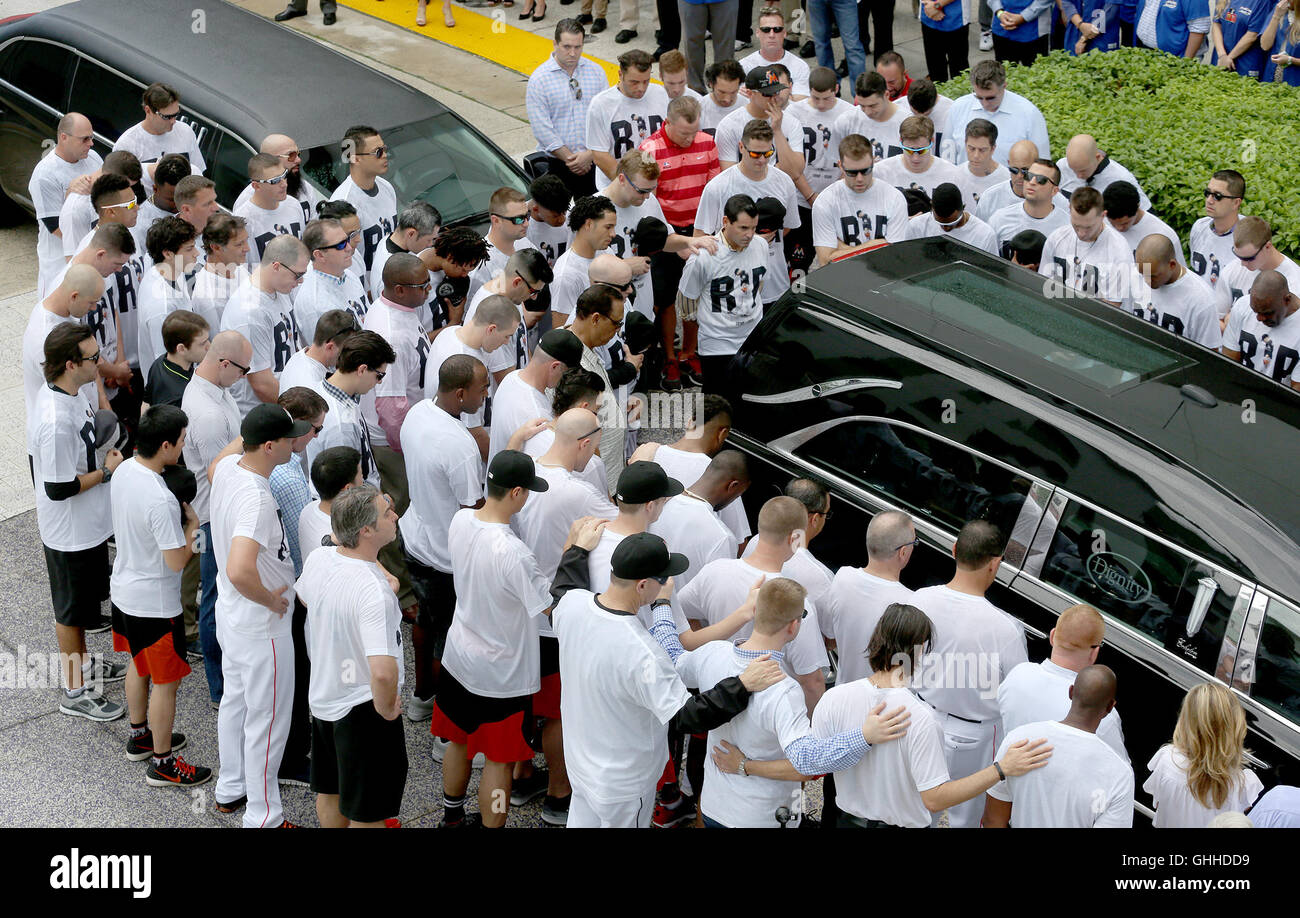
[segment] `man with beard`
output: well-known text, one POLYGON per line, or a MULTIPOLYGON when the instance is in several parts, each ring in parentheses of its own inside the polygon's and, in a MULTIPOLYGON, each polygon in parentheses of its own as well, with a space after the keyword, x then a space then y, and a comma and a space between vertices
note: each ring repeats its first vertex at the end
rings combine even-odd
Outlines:
MULTIPOLYGON (((287 197, 298 201, 302 208, 304 225, 316 216, 316 207, 321 198, 318 192, 308 183, 303 180, 301 169, 302 160, 300 151, 296 143, 285 134, 270 134, 262 142, 259 148, 260 153, 276 156, 282 169, 287 169, 286 181, 287 197)), ((253 194, 253 187, 251 183, 238 196, 233 209, 237 211, 253 194)))

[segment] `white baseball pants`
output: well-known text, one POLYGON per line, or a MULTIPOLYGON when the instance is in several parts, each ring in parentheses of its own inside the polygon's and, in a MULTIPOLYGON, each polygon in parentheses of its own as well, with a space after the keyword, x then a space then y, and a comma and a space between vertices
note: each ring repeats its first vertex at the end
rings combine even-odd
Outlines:
MULTIPOLYGON (((944 736, 945 758, 950 778, 954 780, 966 777, 991 765, 995 754, 998 729, 998 721, 986 721, 978 724, 940 713, 944 736)), ((971 800, 948 809, 950 828, 979 828, 985 805, 985 794, 980 794, 971 800)), ((935 814, 932 825, 937 825, 940 814, 935 814)))

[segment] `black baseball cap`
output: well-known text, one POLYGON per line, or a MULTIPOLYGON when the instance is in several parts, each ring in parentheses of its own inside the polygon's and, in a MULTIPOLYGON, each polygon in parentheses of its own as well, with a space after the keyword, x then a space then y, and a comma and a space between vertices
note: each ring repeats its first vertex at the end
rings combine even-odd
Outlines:
POLYGON ((757 221, 757 232, 781 231, 786 215, 786 208, 778 198, 767 196, 758 198, 755 203, 758 212, 757 221))
POLYGON ((506 488, 522 487, 534 492, 543 492, 549 490, 549 483, 535 474, 535 467, 532 457, 520 451, 507 449, 498 453, 493 459, 488 469, 487 478, 488 484, 495 485, 506 488))
POLYGON ((759 92, 765 96, 775 96, 785 88, 784 84, 780 82, 780 71, 769 65, 767 66, 756 66, 747 72, 745 82, 745 87, 750 90, 759 92))
POLYGON ((657 341, 659 336, 659 330, 655 324, 643 314, 634 309, 626 313, 622 336, 629 352, 636 354, 643 353, 657 341))
POLYGON ((946 215, 952 214, 963 209, 963 199, 960 189, 954 183, 943 183, 935 187, 932 198, 932 206, 935 213, 946 215))
POLYGON ((583 345, 574 333, 566 329, 553 329, 543 334, 539 342, 541 349, 550 356, 565 363, 567 367, 572 368, 580 366, 581 359, 583 352, 583 345))
POLYGON ((242 421, 240 432, 245 446, 259 446, 265 443, 284 438, 295 438, 303 436, 313 428, 307 420, 295 421, 287 410, 277 404, 263 403, 254 407, 242 421))
POLYGON ((669 229, 665 222, 654 216, 645 216, 639 220, 631 235, 632 244, 636 255, 647 256, 662 252, 669 235, 669 229))
POLYGON ((627 465, 619 476, 617 489, 615 496, 617 500, 630 504, 642 504, 662 498, 676 496, 686 490, 681 482, 668 476, 658 463, 651 461, 639 461, 627 465))
POLYGON ((665 578, 682 574, 689 566, 689 559, 683 554, 669 552, 667 545, 660 536, 646 532, 626 536, 614 549, 611 559, 611 572, 613 576, 625 580, 639 580, 649 578, 665 578))

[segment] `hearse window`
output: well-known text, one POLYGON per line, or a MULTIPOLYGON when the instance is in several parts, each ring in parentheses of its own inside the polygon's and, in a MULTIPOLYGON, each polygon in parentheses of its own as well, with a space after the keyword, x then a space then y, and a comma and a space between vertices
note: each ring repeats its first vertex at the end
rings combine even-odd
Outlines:
POLYGON ((1189 361, 1168 350, 1067 308, 1047 308, 1042 300, 1000 279, 960 263, 887 285, 888 294, 929 310, 933 318, 1001 346, 1050 363, 1054 370, 1094 387, 1109 390, 1165 372, 1189 361))
POLYGON ((1251 697, 1294 721, 1300 721, 1300 610, 1273 597, 1269 602, 1267 613, 1261 629, 1255 659, 1255 679, 1251 697))
POLYGON ((89 117, 96 132, 114 142, 125 130, 143 119, 141 99, 144 88, 106 69, 94 61, 82 57, 75 74, 68 110, 81 112, 89 117))
POLYGON ((208 167, 207 174, 214 182, 219 202, 228 208, 232 207, 239 194, 248 183, 248 161, 255 154, 238 139, 223 131, 216 132, 220 141, 214 157, 207 158, 208 167))
POLYGON ((1006 468, 939 439, 899 425, 851 419, 824 432, 795 449, 796 454, 813 460, 843 477, 887 495, 954 534, 970 519, 987 519, 999 526, 1004 536, 1010 536, 1029 489, 1030 480, 1006 468))
POLYGON ((0 77, 17 88, 55 109, 62 115, 65 111, 64 104, 67 97, 69 80, 75 56, 70 50, 44 41, 26 40, 16 42, 10 46, 0 67, 0 77))
POLYGON ((1228 624, 1240 590, 1239 581, 1217 572, 1133 528, 1072 500, 1066 507, 1050 546, 1040 579, 1065 591, 1070 595, 1135 628, 1200 670, 1215 673, 1228 624))

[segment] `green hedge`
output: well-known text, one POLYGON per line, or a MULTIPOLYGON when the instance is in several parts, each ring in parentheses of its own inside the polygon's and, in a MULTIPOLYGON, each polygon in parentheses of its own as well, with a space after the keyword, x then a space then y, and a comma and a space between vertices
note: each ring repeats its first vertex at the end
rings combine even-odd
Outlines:
MULTIPOLYGON (((1231 167, 1242 173, 1248 185, 1243 211, 1269 221, 1277 247, 1294 258, 1300 253, 1300 92, 1284 84, 1265 84, 1154 50, 1122 49, 1076 57, 1057 51, 1028 67, 1008 64, 1008 87, 1034 102, 1045 115, 1054 158, 1062 158, 1069 138, 1081 132, 1096 135, 1102 149, 1133 172, 1153 202, 1153 210, 1185 240, 1194 221, 1204 215, 1203 187, 1214 170, 1231 167)), ((942 94, 956 98, 971 92, 968 73, 937 87, 942 94)))

